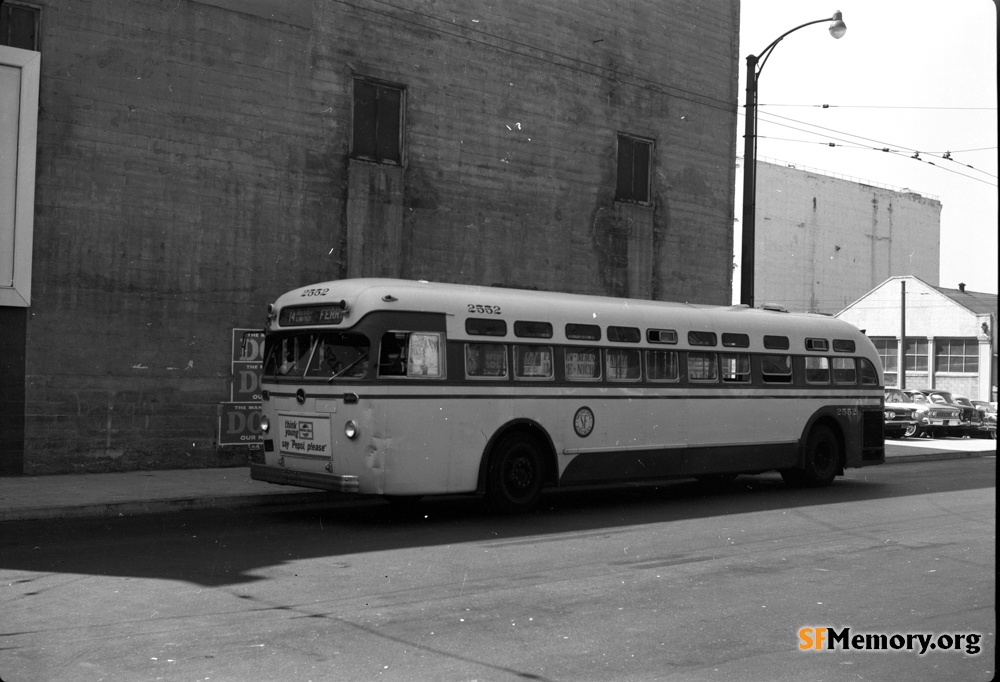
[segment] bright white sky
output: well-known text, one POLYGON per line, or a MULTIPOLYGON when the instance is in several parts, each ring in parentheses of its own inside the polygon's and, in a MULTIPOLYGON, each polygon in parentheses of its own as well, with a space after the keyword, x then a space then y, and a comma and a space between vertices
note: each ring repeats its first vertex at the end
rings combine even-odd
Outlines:
MULTIPOLYGON (((993 0, 741 0, 740 77, 737 153, 742 163, 747 54, 759 54, 781 34, 801 24, 841 11, 848 31, 839 41, 829 35, 827 22, 801 28, 782 40, 768 59, 758 80, 758 157, 788 163, 891 188, 906 188, 942 202, 940 286, 955 288, 962 281, 973 291, 998 293, 997 10, 993 0), (877 152, 885 146, 898 153, 877 152), (941 159, 950 150, 953 161, 941 159), (919 150, 921 161, 910 158, 919 150)), ((742 171, 737 170, 735 262, 740 263, 740 219, 742 211, 742 171)), ((734 271, 734 303, 739 301, 740 269, 734 271)))

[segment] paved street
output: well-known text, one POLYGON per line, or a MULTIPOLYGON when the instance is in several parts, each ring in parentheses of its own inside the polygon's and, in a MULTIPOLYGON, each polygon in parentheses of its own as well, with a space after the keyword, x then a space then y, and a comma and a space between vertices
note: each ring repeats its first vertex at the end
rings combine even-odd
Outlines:
POLYGON ((742 477, 731 487, 714 490, 687 480, 660 486, 553 494, 533 516, 506 518, 490 515, 475 498, 428 500, 409 516, 394 515, 382 501, 326 508, 213 510, 88 519, 54 519, 0 524, 0 676, 3 680, 150 679, 183 680, 694 680, 991 679, 995 650, 995 455, 858 469, 825 490, 789 490, 777 476, 742 477), (800 628, 849 625, 855 633, 983 634, 979 655, 959 651, 799 651, 800 628))

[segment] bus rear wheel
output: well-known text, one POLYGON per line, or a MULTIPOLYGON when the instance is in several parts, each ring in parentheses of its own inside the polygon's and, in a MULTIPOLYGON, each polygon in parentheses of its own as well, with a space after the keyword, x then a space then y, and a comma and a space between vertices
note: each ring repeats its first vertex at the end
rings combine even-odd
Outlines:
POLYGON ((535 507, 540 500, 544 474, 542 452, 535 439, 525 433, 515 432, 503 437, 497 445, 490 460, 487 482, 487 498, 490 505, 495 511, 505 514, 525 513, 535 507))
POLYGON ((788 469, 781 471, 782 478, 789 484, 800 487, 822 487, 830 484, 836 475, 841 463, 841 451, 839 442, 831 429, 821 425, 812 429, 807 439, 804 456, 804 464, 802 468, 788 469))

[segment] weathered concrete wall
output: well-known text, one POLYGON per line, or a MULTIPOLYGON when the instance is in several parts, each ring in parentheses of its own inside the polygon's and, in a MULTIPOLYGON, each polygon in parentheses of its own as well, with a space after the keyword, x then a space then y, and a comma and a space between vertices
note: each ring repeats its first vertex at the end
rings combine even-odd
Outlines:
POLYGON ((218 403, 229 398, 231 329, 262 326, 266 304, 286 289, 324 279, 370 274, 715 303, 729 302, 739 5, 730 2, 620 1, 605 3, 526 0, 486 6, 453 0, 425 0, 401 9, 365 0, 350 5, 322 0, 81 0, 72 3, 42 0, 42 62, 32 306, 27 324, 24 470, 31 473, 211 465, 236 461, 215 442, 218 403), (406 88, 404 168, 353 168, 349 156, 354 75, 398 83, 406 88), (655 139, 653 198, 650 207, 615 206, 616 133, 655 139))
POLYGON ((757 194, 756 299, 761 303, 778 303, 791 310, 835 314, 891 276, 914 275, 935 286, 939 281, 941 202, 914 194, 884 189, 777 164, 757 162, 757 194))

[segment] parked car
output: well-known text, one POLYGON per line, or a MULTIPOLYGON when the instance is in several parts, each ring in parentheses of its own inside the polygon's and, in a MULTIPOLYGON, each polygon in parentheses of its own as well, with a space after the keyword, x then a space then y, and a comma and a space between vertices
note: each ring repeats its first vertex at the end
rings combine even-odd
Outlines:
POLYGON ((918 423, 911 431, 907 431, 904 435, 911 437, 927 436, 932 437, 943 437, 947 435, 962 435, 961 410, 958 406, 932 402, 922 391, 914 390, 901 391, 910 401, 918 406, 918 423))
POLYGON ((982 437, 987 437, 996 440, 997 412, 997 406, 987 401, 979 401, 973 400, 972 403, 976 408, 982 417, 982 427, 977 434, 982 437))
POLYGON ((957 426, 949 427, 948 435, 961 436, 971 436, 978 431, 981 420, 978 412, 968 399, 956 395, 948 391, 933 389, 920 389, 919 392, 925 395, 931 404, 942 405, 958 408, 960 415, 960 422, 957 426))
POLYGON ((911 402, 903 392, 898 390, 886 389, 885 394, 884 425, 884 437, 889 438, 898 438, 917 435, 922 414, 927 412, 926 406, 911 402))

